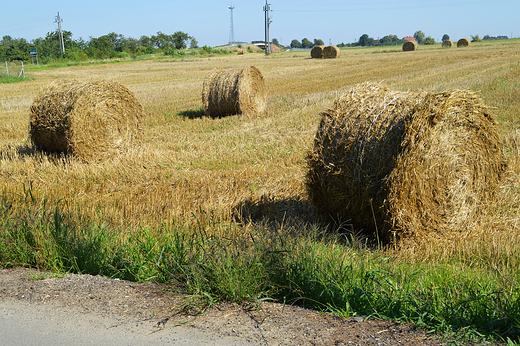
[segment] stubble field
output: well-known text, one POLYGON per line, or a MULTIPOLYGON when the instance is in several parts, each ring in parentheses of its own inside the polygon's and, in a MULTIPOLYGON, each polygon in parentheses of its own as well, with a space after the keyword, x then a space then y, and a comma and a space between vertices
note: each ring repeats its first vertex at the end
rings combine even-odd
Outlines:
POLYGON ((294 300, 344 315, 369 315, 412 322, 444 332, 464 330, 471 335, 516 339, 520 328, 520 275, 519 182, 520 40, 509 40, 476 44, 468 48, 441 49, 440 44, 414 52, 402 52, 399 47, 343 50, 340 59, 312 60, 308 52, 216 56, 205 58, 162 59, 46 68, 26 67, 26 74, 34 80, 0 85, 0 266, 36 266, 51 270, 98 274, 135 280, 176 283, 185 292, 239 302, 261 300, 267 298, 294 300), (447 243, 407 244, 382 248, 362 242, 350 226, 328 228, 317 218, 305 192, 306 157, 320 120, 320 112, 332 105, 335 98, 354 84, 369 81, 382 82, 393 90, 437 92, 454 88, 475 90, 498 117, 509 169, 492 209, 480 228, 447 243), (97 163, 84 163, 72 157, 58 157, 34 151, 28 138, 29 107, 41 88, 59 78, 72 78, 84 81, 114 80, 125 85, 135 94, 147 113, 144 145, 112 159, 97 163), (203 115, 201 96, 203 79, 214 67, 233 67, 255 65, 264 75, 268 92, 267 114, 210 118, 203 115))

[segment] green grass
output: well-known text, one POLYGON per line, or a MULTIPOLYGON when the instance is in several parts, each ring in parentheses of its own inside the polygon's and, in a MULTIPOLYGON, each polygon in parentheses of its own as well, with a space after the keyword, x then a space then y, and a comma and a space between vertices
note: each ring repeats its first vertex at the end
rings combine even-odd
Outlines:
POLYGON ((32 80, 32 78, 23 77, 19 77, 10 75, 0 75, 0 83, 13 83, 22 82, 30 80, 32 80))
POLYGON ((24 196, 18 196, 26 206, 23 210, 11 211, 12 197, 4 194, 0 206, 0 266, 5 267, 21 265, 42 268, 58 273, 70 272, 90 274, 145 282, 174 283, 183 293, 203 295, 214 300, 225 300, 239 303, 259 301, 270 298, 283 302, 296 303, 345 316, 361 315, 412 323, 446 335, 464 340, 518 340, 520 329, 520 279, 515 268, 509 268, 509 272, 496 272, 484 264, 469 266, 464 260, 432 261, 417 263, 391 260, 384 252, 359 243, 355 238, 342 236, 322 236, 323 226, 308 224, 295 228, 276 227, 259 222, 248 233, 238 232, 232 223, 225 226, 216 223, 210 218, 189 224, 173 223, 171 227, 149 228, 144 226, 130 227, 122 232, 103 225, 68 217, 61 212, 60 205, 67 202, 62 200, 53 206, 35 198, 31 189, 27 188, 24 196), (219 237, 207 232, 219 228, 219 237))

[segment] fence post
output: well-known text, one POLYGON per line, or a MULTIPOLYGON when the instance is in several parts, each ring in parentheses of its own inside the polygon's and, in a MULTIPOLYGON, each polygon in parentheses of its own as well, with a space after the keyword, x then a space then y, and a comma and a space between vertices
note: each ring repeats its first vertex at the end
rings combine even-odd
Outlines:
POLYGON ((23 78, 25 78, 24 68, 23 63, 23 61, 21 61, 21 70, 18 76, 19 79, 21 74, 22 76, 23 74, 23 78))
POLYGON ((6 69, 7 76, 9 76, 9 72, 8 68, 7 61, 5 61, 6 69))

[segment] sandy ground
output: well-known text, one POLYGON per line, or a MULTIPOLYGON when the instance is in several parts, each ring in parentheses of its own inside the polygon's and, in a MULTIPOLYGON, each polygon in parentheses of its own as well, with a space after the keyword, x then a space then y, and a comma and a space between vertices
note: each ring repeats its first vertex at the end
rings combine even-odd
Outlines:
POLYGON ((441 341, 433 336, 412 326, 372 319, 367 321, 360 317, 346 319, 304 308, 264 302, 259 307, 222 304, 212 307, 196 318, 182 309, 186 302, 186 298, 166 292, 163 285, 143 284, 111 279, 99 276, 69 274, 60 278, 29 268, 0 269, 0 339, 3 345, 166 345, 333 345, 442 345, 441 341))

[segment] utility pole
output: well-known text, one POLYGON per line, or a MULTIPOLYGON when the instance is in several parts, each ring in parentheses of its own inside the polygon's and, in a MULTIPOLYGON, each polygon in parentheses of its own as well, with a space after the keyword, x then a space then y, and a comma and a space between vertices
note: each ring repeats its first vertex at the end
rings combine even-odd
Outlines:
POLYGON ((58 23, 58 31, 60 43, 60 48, 61 54, 63 57, 65 50, 64 45, 62 28, 61 24, 63 20, 61 18, 58 11, 56 18, 55 23, 58 23))
POLYGON ((231 44, 235 42, 234 34, 233 19, 233 9, 236 7, 233 5, 228 6, 231 12, 230 17, 230 29, 229 40, 229 44, 231 44))
POLYGON ((266 0, 266 4, 263 9, 265 13, 265 54, 268 55, 271 53, 271 49, 269 33, 270 25, 271 21, 269 16, 270 6, 267 2, 267 0, 266 0))

